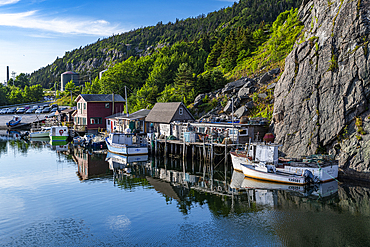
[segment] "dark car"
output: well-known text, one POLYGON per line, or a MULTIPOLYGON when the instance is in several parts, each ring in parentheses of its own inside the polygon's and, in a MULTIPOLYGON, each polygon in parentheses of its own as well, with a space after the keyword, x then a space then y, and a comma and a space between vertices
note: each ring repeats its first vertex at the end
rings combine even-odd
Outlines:
POLYGON ((58 104, 53 104, 49 107, 54 108, 58 108, 58 104))
POLYGON ((14 114, 16 112, 16 108, 12 108, 8 110, 7 113, 8 114, 14 114))
POLYGON ((48 113, 52 110, 51 109, 50 107, 47 107, 43 109, 42 112, 43 113, 48 113))

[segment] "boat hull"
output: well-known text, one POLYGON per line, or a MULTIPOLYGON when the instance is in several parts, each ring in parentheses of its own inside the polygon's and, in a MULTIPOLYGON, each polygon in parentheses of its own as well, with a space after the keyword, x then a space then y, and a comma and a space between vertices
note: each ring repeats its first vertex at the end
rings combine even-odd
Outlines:
POLYGON ((292 174, 303 174, 305 170, 309 170, 312 174, 318 178, 320 182, 325 182, 333 180, 337 178, 338 176, 338 165, 327 166, 323 167, 320 166, 316 168, 317 167, 299 167, 286 165, 282 168, 277 167, 276 170, 282 172, 284 172, 292 174))
POLYGON ((128 155, 143 155, 148 154, 148 148, 146 145, 145 147, 139 146, 130 145, 111 143, 108 138, 108 136, 105 140, 107 147, 109 151, 114 153, 128 155))
POLYGON ((307 184, 305 177, 296 175, 287 175, 279 173, 268 172, 260 171, 256 170, 256 167, 252 165, 246 164, 241 164, 244 175, 247 177, 261 180, 274 182, 279 183, 293 184, 302 185, 307 184))
POLYGON ((230 152, 232 161, 233 169, 239 172, 243 173, 242 166, 241 164, 244 163, 245 165, 248 161, 247 162, 247 157, 245 155, 239 154, 235 152, 230 152))
POLYGON ((32 138, 45 138, 49 137, 49 133, 50 135, 49 131, 39 131, 37 132, 33 132, 29 134, 29 137, 32 138))

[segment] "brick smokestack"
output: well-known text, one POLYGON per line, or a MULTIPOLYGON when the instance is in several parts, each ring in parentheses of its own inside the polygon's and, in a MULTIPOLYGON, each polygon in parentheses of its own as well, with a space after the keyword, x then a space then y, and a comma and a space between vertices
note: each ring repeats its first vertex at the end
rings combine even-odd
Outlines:
POLYGON ((7 66, 7 83, 9 80, 9 66, 7 66))

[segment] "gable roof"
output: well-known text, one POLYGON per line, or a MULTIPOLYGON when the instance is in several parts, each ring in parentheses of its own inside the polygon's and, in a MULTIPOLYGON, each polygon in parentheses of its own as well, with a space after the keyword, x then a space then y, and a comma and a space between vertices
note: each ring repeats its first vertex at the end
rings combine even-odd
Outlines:
MULTIPOLYGON (((112 102, 112 94, 81 94, 75 99, 76 103, 81 98, 82 98, 87 102, 112 102)), ((120 95, 119 94, 115 94, 114 97, 114 102, 125 102, 125 99, 120 95)))
POLYGON ((150 110, 148 109, 142 109, 133 113, 129 114, 128 118, 125 113, 117 113, 113 115, 106 117, 106 119, 123 119, 134 120, 146 117, 149 114, 150 110))
POLYGON ((156 103, 146 118, 145 121, 149 122, 158 123, 171 123, 179 107, 182 106, 189 115, 190 115, 191 119, 188 120, 195 120, 191 113, 189 111, 182 102, 169 102, 165 103, 156 103))

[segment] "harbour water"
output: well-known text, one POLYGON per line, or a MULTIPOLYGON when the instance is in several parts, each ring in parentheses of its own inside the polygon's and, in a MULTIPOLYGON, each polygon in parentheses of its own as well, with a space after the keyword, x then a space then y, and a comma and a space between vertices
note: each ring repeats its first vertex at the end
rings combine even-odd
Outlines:
POLYGON ((202 165, 189 161, 185 163, 177 159, 135 161, 127 166, 123 164, 128 161, 103 154, 93 154, 67 145, 53 146, 46 142, 27 142, 20 140, 0 140, 0 246, 199 246, 370 246, 370 188, 366 185, 354 185, 341 181, 333 183, 324 188, 276 187, 244 179, 242 174, 232 173, 230 167, 226 167, 226 177, 223 165, 212 167, 202 165))

